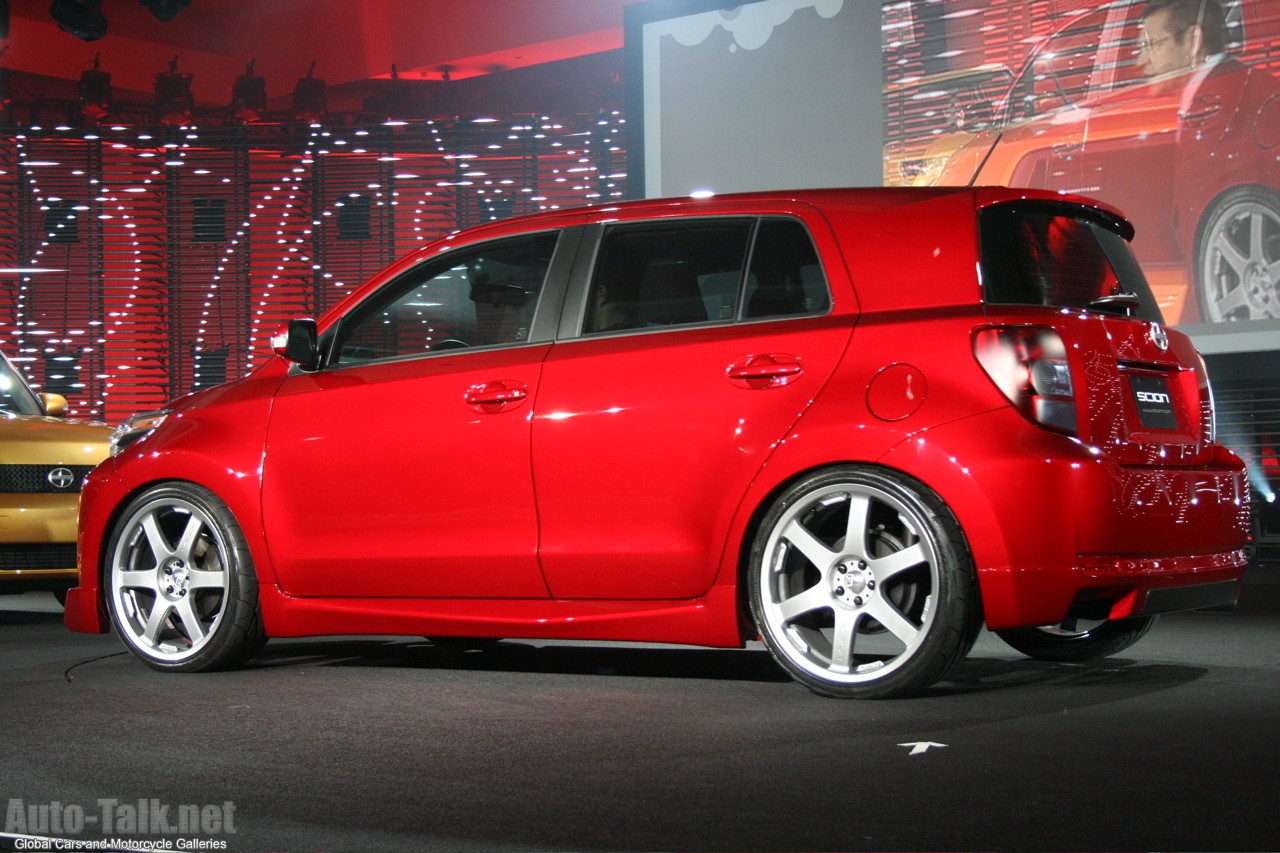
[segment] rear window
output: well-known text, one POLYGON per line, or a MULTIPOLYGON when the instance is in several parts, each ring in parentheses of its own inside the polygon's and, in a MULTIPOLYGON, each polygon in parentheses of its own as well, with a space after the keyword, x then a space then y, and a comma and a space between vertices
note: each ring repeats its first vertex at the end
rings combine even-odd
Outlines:
POLYGON ((1161 315, 1147 283, 1125 239, 1105 220, 1080 207, 1050 204, 1042 205, 1019 204, 993 207, 980 213, 982 283, 986 302, 995 305, 1025 305, 1101 311, 1161 322, 1161 315), (1115 300, 1109 302, 1098 300, 1128 294, 1138 297, 1138 305, 1133 308, 1115 300))

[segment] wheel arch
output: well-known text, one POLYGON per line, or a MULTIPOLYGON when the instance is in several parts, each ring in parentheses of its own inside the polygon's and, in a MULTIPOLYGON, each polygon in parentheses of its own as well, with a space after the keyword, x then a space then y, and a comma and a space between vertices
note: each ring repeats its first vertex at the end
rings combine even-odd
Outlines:
MULTIPOLYGON (((1083 469, 1100 464, 1091 454, 1062 437, 1030 425, 1011 407, 1001 407, 919 430, 874 435, 869 431, 812 430, 770 459, 743 500, 722 567, 717 583, 742 585, 750 559, 752 541, 773 501, 796 481, 826 467, 849 464, 876 468, 913 480, 938 497, 955 519, 976 574, 984 619, 990 628, 1049 623, 1066 611, 1071 601, 1058 599, 1058 575, 1069 570, 1076 553, 1076 503, 1070 496, 1083 489, 1096 489, 1098 479, 1083 469), (1040 465, 1034 500, 1029 500, 1024 482, 1028 459, 1062 458, 1062 465, 1040 465), (867 452, 832 457, 831 447, 853 447, 867 452)), ((734 598, 740 609, 746 593, 741 587, 734 598)))
POLYGON ((105 509, 87 514, 80 534, 83 564, 93 566, 99 617, 104 625, 109 624, 106 598, 109 593, 109 567, 112 536, 132 503, 141 495, 154 488, 175 484, 185 484, 205 489, 225 506, 236 521, 246 541, 259 583, 275 583, 260 519, 245 511, 246 503, 232 497, 203 478, 183 477, 172 471, 129 483, 115 476, 95 490, 93 505, 95 509, 105 504, 105 509))
POLYGON ((974 566, 979 588, 979 607, 982 608, 981 573, 976 571, 972 545, 965 527, 950 501, 935 487, 916 473, 881 461, 852 458, 831 459, 812 463, 770 483, 766 490, 750 499, 751 508, 736 538, 737 555, 734 564, 733 579, 738 616, 744 639, 754 639, 758 631, 751 614, 748 590, 748 582, 754 543, 768 514, 777 500, 797 483, 822 471, 845 466, 854 466, 907 479, 936 496, 951 513, 970 560, 974 566))

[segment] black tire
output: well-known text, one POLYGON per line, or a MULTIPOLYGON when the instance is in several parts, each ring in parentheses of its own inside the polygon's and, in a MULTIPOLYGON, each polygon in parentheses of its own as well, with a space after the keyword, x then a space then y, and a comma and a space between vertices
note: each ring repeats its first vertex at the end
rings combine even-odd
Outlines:
POLYGON ((767 647, 786 672, 818 694, 838 698, 889 698, 917 693, 943 677, 971 648, 981 626, 980 599, 972 561, 957 521, 940 498, 917 481, 884 469, 847 465, 821 470, 792 485, 770 507, 755 538, 750 557, 747 584, 752 617, 767 647))
POLYGON ((1156 615, 1128 619, 1097 622, 1082 624, 1082 620, 1069 620, 1059 625, 995 631, 998 636, 1017 651, 1035 659, 1058 662, 1083 662, 1113 655, 1133 645, 1147 633, 1156 620, 1156 615))
POLYGON ((488 649, 501 642, 501 638, 485 637, 439 636, 427 636, 426 638, 435 646, 445 649, 456 651, 474 651, 488 649))
POLYGON ((1212 204, 1202 218, 1197 231, 1195 251, 1195 276, 1197 300, 1203 322, 1215 322, 1280 318, 1280 283, 1270 271, 1280 259, 1280 196, 1264 187, 1244 186, 1230 190, 1212 204))
POLYGON ((160 671, 196 672, 235 668, 257 652, 266 640, 259 609, 257 584, 252 560, 240 527, 229 508, 209 490, 191 483, 173 482, 149 488, 129 503, 113 530, 105 554, 103 590, 113 626, 129 650, 149 666, 160 671))

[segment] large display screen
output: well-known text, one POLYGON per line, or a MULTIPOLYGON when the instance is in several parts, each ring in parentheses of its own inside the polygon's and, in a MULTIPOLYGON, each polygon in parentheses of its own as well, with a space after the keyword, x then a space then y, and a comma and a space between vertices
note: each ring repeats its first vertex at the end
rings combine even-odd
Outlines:
POLYGON ((1280 0, 886 0, 882 4, 838 0, 763 0, 735 5, 724 0, 652 0, 626 6, 632 194, 652 197, 710 191, 834 185, 968 183, 1039 187, 1097 197, 1121 209, 1138 228, 1134 246, 1168 323, 1185 328, 1207 354, 1276 348, 1280 325, 1280 0))
POLYGON ((1133 246, 1168 321, 1192 332, 1203 352, 1276 349, 1280 339, 1280 89, 1280 0, 1065 0, 969 2, 965 0, 895 0, 882 4, 885 132, 884 182, 888 184, 997 184, 1038 187, 1093 196, 1120 208, 1138 228, 1133 246))

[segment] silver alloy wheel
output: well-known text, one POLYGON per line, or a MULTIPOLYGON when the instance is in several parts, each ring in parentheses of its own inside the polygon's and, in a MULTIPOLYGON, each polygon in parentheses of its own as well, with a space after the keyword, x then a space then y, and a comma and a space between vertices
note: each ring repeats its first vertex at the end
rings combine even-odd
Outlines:
POLYGON ((920 510, 874 484, 835 483, 810 492, 778 517, 765 544, 760 570, 760 603, 767 630, 781 645, 786 659, 817 679, 842 685, 855 685, 883 680, 911 661, 929 634, 937 615, 932 598, 939 585, 939 557, 920 510))
POLYGON ((1201 308, 1206 322, 1271 318, 1280 317, 1280 201, 1266 191, 1245 188, 1233 191, 1217 204, 1205 219, 1197 257, 1201 308))
POLYGON ((229 548, 218 526, 198 505, 175 495, 163 495, 141 504, 124 520, 110 557, 109 574, 113 609, 122 638, 145 658, 174 665, 195 656, 215 633, 226 610, 231 579, 229 548))

